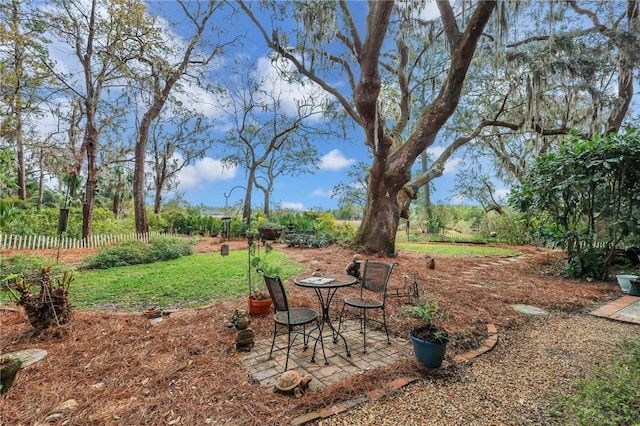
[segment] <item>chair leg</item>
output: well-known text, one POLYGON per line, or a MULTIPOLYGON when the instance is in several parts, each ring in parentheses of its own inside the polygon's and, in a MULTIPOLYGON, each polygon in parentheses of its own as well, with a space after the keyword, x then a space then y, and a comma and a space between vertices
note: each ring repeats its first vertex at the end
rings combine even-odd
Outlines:
POLYGON ((272 343, 269 355, 269 359, 273 358, 272 357, 272 354, 274 347, 277 334, 277 325, 274 321, 274 327, 272 343))
POLYGON ((287 347, 287 352, 286 356, 285 369, 284 371, 287 371, 288 367, 288 362, 290 353, 291 345, 291 328, 289 325, 287 336, 288 336, 287 347))
POLYGON ((365 354, 367 353, 366 344, 366 338, 367 318, 367 313, 366 309, 362 309, 362 316, 363 322, 361 323, 362 325, 363 339, 363 353, 365 354))
POLYGON ((343 305, 340 315, 338 327, 338 331, 340 331, 342 329, 343 321, 343 316, 346 305, 344 302, 343 305))
POLYGON ((308 343, 309 337, 306 332, 306 325, 303 325, 302 331, 303 335, 303 350, 304 352, 307 348, 308 350, 308 343))
POLYGON ((383 322, 386 334, 387 340, 388 345, 392 344, 391 343, 386 321, 386 312, 384 306, 383 306, 382 310, 383 322))

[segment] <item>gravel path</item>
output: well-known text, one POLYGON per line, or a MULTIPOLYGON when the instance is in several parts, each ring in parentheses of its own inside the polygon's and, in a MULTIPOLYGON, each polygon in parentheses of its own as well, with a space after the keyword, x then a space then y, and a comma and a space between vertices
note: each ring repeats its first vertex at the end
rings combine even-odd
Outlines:
POLYGON ((527 326, 512 332, 499 330, 500 340, 497 346, 468 365, 453 367, 411 385, 381 400, 370 402, 341 414, 315 423, 322 426, 337 425, 541 425, 556 423, 547 415, 547 407, 557 391, 570 389, 571 383, 587 374, 597 366, 605 364, 608 357, 616 352, 618 343, 627 338, 638 336, 638 325, 617 322, 584 314, 554 313, 544 317, 533 317, 527 326))

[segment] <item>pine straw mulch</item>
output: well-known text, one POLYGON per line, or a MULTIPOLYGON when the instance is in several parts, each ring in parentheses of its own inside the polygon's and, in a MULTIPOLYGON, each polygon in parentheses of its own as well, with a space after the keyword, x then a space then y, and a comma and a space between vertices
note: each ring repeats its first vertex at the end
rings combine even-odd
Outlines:
MULTIPOLYGON (((19 372, 13 387, 0 400, 0 424, 42 424, 60 403, 72 399, 79 403, 76 409, 65 411, 49 424, 87 425, 120 424, 132 425, 155 424, 195 425, 200 424, 289 424, 294 417, 358 396, 369 390, 386 386, 389 381, 400 376, 429 374, 411 359, 355 376, 321 391, 311 391, 299 399, 283 396, 259 386, 249 375, 240 358, 228 355, 236 333, 224 324, 236 308, 244 308, 244 300, 232 300, 194 309, 171 312, 160 324, 146 319, 140 312, 74 311, 71 323, 35 337, 21 310, 10 308, 0 309, 0 349, 3 353, 30 348, 39 348, 49 351, 45 359, 19 372)), ((524 256, 515 262, 497 262, 501 259, 460 257, 436 258, 435 270, 425 268, 425 254, 402 252, 393 260, 399 263, 392 276, 391 287, 402 287, 405 273, 419 271, 420 293, 431 295, 450 316, 441 322, 454 336, 447 353, 448 359, 477 345, 483 339, 487 323, 495 323, 501 333, 526 325, 527 318, 511 309, 510 304, 530 304, 549 310, 584 310, 620 294, 615 283, 591 283, 557 278, 555 271, 563 253, 530 247, 516 247, 524 256)), ((275 244, 276 249, 303 263, 308 271, 341 272, 352 257, 353 251, 335 246, 321 249, 295 249, 275 244)), ((414 320, 403 314, 407 298, 393 298, 388 301, 389 332, 405 338, 414 320)), ((287 281, 293 304, 318 304, 313 295, 287 281)), ((251 324, 257 339, 268 338, 273 327, 270 317, 256 317, 251 324)), ((72 264, 89 252, 65 250, 60 253, 61 262, 72 264)), ((219 252, 220 242, 210 240, 198 245, 197 252, 219 252)), ((434 374, 444 381, 457 366, 449 362, 450 367, 434 374)), ((234 242, 231 249, 244 248, 241 242, 234 242)), ((339 296, 347 295, 356 289, 341 290, 339 296)), ((56 251, 38 252, 55 258, 56 251)), ((340 303, 331 305, 337 310, 340 303)))

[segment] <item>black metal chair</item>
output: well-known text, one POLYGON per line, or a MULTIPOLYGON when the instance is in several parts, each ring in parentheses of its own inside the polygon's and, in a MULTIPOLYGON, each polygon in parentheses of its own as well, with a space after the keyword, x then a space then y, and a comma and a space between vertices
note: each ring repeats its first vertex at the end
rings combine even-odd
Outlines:
POLYGON ((342 327, 345 309, 347 307, 359 309, 360 331, 363 335, 363 353, 367 353, 366 342, 367 314, 367 310, 378 309, 382 310, 382 321, 386 334, 388 344, 391 344, 386 322, 386 313, 385 309, 389 279, 394 268, 398 263, 391 264, 380 262, 365 260, 364 269, 361 279, 360 297, 354 297, 343 299, 343 307, 340 314, 339 329, 342 327))
POLYGON ((287 343, 287 353, 285 367, 285 372, 288 368, 289 354, 297 335, 301 334, 303 337, 304 350, 308 349, 309 336, 306 332, 306 325, 313 322, 317 322, 318 314, 315 310, 307 307, 290 307, 283 284, 279 276, 269 277, 263 271, 259 271, 263 275, 267 288, 272 299, 275 310, 274 319, 274 327, 273 338, 269 358, 271 358, 275 345, 275 341, 278 334, 278 329, 282 330, 286 329, 288 338, 287 343), (302 330, 298 329, 302 326, 302 330))

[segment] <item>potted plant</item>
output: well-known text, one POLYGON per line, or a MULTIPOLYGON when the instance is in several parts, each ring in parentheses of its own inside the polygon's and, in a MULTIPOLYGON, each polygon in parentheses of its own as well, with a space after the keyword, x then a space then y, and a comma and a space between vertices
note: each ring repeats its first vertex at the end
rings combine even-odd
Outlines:
POLYGON ((259 217, 259 224, 258 231, 260 235, 260 239, 263 244, 267 241, 276 241, 280 239, 282 235, 283 228, 280 224, 266 221, 263 217, 259 217), (260 219, 264 219, 261 222, 260 219))
POLYGON ((414 326, 410 332, 410 337, 414 350, 415 355, 419 362, 430 368, 439 368, 444 358, 447 343, 449 339, 447 331, 443 328, 438 326, 433 323, 435 319, 444 317, 444 313, 439 310, 437 300, 428 301, 425 297, 425 301, 409 309, 410 314, 422 322, 414 326))
POLYGON ((272 301, 264 283, 264 279, 256 272, 259 270, 264 271, 268 276, 277 275, 279 272, 279 268, 270 266, 266 261, 267 256, 273 249, 270 243, 266 243, 264 247, 264 255, 260 255, 259 245, 253 241, 249 248, 250 264, 249 279, 249 296, 247 300, 247 304, 250 315, 265 315, 271 312, 272 301))

